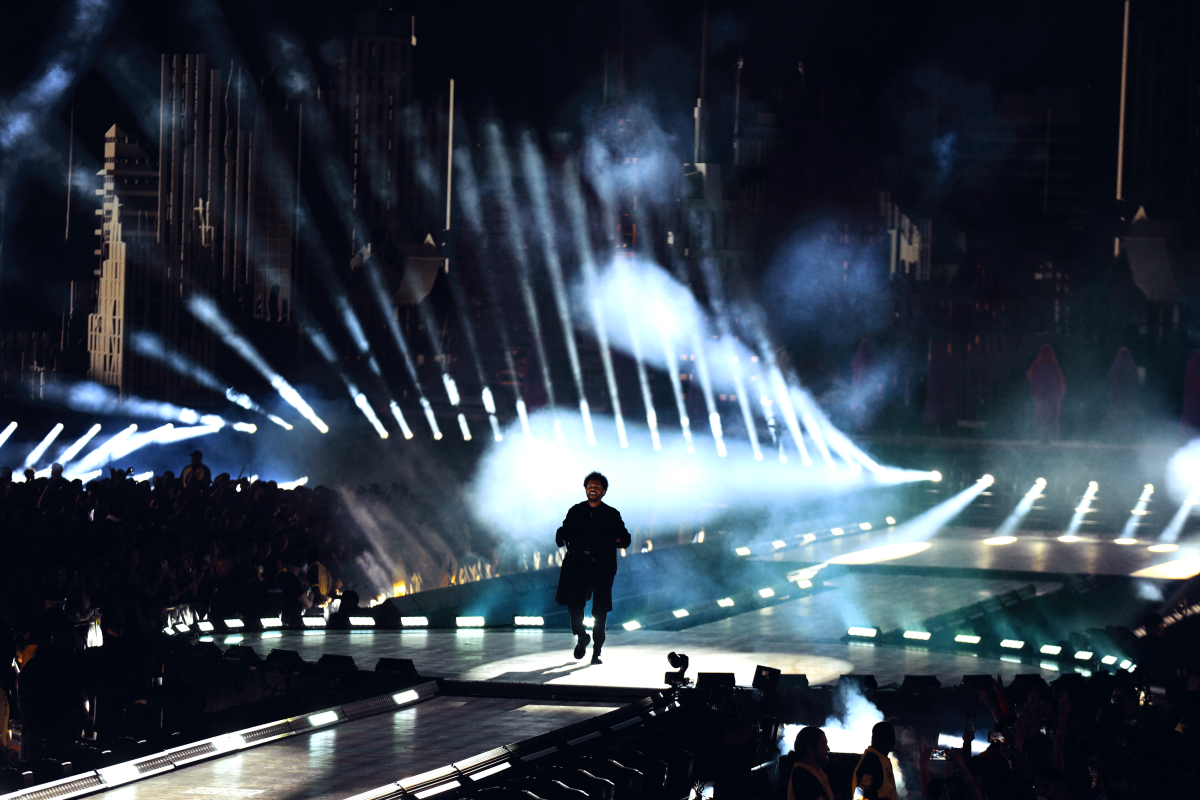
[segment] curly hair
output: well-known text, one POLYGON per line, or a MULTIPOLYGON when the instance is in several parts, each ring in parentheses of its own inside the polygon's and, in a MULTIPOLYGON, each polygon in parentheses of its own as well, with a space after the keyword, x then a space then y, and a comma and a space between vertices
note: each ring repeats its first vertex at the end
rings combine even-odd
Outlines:
POLYGON ((597 471, 592 471, 584 478, 583 485, 586 489, 587 484, 592 481, 596 481, 600 483, 605 491, 607 491, 609 485, 608 480, 603 474, 597 471))

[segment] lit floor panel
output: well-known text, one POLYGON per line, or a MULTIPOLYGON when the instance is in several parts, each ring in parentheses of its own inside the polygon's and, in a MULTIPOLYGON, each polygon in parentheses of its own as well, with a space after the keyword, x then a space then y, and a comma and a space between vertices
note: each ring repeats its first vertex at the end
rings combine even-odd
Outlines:
POLYGON ((315 800, 344 798, 469 757, 489 749, 543 733, 612 710, 616 705, 585 703, 531 703, 521 700, 439 697, 413 707, 336 726, 314 734, 298 736, 208 762, 193 765, 105 792, 103 796, 117 800, 194 800, 202 796, 264 800, 315 800))
MULTIPOLYGON (((1176 552, 1153 552, 1148 549, 1156 541, 1144 538, 1134 545, 1118 545, 1109 537, 1098 537, 1082 534, 1078 542, 1059 542, 1056 533, 1050 534, 1040 531, 1016 531, 1014 543, 998 545, 984 543, 995 534, 992 530, 973 528, 945 528, 928 541, 930 547, 910 553, 902 549, 880 552, 878 564, 1058 573, 1128 575, 1146 568, 1200 555, 1200 544, 1182 543, 1176 552)), ((834 538, 799 547, 788 547, 772 557, 782 561, 826 562, 899 542, 895 532, 883 530, 834 538)))

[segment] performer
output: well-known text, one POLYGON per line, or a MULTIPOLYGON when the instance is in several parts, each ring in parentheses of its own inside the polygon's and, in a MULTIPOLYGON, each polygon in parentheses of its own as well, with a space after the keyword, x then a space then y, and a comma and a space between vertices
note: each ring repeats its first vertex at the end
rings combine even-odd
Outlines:
POLYGON ((608 612, 612 609, 612 588, 617 568, 617 549, 629 547, 631 539, 618 510, 601 502, 608 489, 608 479, 598 472, 592 472, 583 479, 587 500, 571 507, 556 534, 556 545, 568 548, 561 569, 555 602, 568 608, 573 634, 578 638, 573 657, 580 660, 585 655, 587 647, 594 637, 592 664, 602 664, 600 656, 605 637, 605 625, 608 612), (589 596, 592 600, 593 636, 588 635, 584 626, 584 608, 589 596))

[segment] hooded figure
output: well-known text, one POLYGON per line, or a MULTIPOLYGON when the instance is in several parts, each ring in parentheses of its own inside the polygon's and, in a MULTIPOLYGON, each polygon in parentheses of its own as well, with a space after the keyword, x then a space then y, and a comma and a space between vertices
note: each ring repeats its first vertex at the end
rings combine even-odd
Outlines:
POLYGON ((1200 350, 1194 348, 1189 354, 1185 373, 1184 384, 1183 410, 1181 424, 1185 436, 1194 436, 1197 430, 1200 430, 1200 350))
POLYGON ((936 433, 940 434, 954 426, 957 416, 957 372, 950 342, 933 342, 926 377, 926 398, 923 416, 924 423, 932 427, 936 433))
POLYGON ((1126 439, 1131 434, 1136 410, 1139 382, 1138 369, 1130 352, 1126 347, 1121 347, 1118 351, 1115 359, 1107 374, 1108 392, 1108 411, 1102 424, 1111 430, 1115 437, 1126 439))
POLYGON ((1065 394, 1065 381, 1051 346, 1047 344, 1042 346, 1036 360, 1026 373, 1031 385, 1034 403, 1034 422, 1038 431, 1039 441, 1046 442, 1058 439, 1062 399, 1065 394))

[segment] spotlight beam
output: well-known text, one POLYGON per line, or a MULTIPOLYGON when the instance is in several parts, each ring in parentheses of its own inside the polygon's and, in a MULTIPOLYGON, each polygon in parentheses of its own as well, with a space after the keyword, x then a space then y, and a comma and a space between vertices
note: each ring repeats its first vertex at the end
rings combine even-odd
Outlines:
MULTIPOLYGON (((652 446, 655 451, 662 450, 653 398, 643 358, 640 337, 632 316, 626 313, 630 342, 634 357, 642 396, 647 416, 647 423, 652 442, 652 446)), ((682 404, 682 398, 679 394, 680 418, 689 452, 693 451, 686 410, 682 404)), ((629 309, 629 287, 623 269, 618 278, 625 308, 629 309)), ((615 267, 620 269, 619 259, 615 267)))
MULTIPOLYGON (((490 252, 490 241, 482 221, 478 186, 470 151, 466 148, 460 148, 456 162, 460 171, 459 178, 459 198, 469 226, 478 238, 483 252, 490 252)), ((499 340, 508 376, 516 376, 516 369, 508 336, 508 328, 502 306, 499 302, 494 276, 485 258, 481 272, 483 287, 494 312, 498 317, 499 340)), ((531 435, 519 389, 514 383, 514 400, 518 406, 524 434, 527 440, 531 435)), ((499 436, 499 425, 493 409, 488 411, 495 436, 499 436)), ((490 392, 484 382, 484 389, 490 398, 490 392)))
POLYGON ((1160 543, 1175 543, 1179 535, 1195 507, 1200 501, 1200 485, 1190 492, 1158 538, 1160 543))
POLYGON ((526 185, 532 197, 535 216, 540 233, 543 255, 551 280, 551 286, 568 356, 569 363, 579 399, 580 408, 589 446, 595 447, 596 443, 589 408, 584 389, 581 368, 562 267, 554 240, 555 225, 552 218, 546 189, 547 179, 543 163, 530 134, 526 132, 521 138, 522 163, 526 185))
POLYGON ((18 426, 17 422, 13 421, 2 431, 0 431, 0 447, 7 441, 18 426))
POLYGON ((285 401, 291 405, 307 419, 322 433, 327 433, 329 428, 290 384, 268 364, 249 340, 244 336, 228 321, 212 299, 197 292, 185 302, 191 313, 211 330, 263 376, 285 401))
POLYGON ((588 293, 588 306, 598 343, 607 386, 612 406, 620 446, 624 449, 629 446, 605 323, 598 302, 596 268, 592 246, 586 227, 586 212, 575 172, 569 165, 564 170, 565 193, 571 218, 572 228, 588 293))
POLYGON ((1088 487, 1080 501, 1080 505, 1076 507, 1067 530, 1063 536, 1074 536, 1080 527, 1084 518, 1085 514, 1089 512, 1091 504, 1098 490, 1098 483, 1094 481, 1089 483, 1088 487))
MULTIPOLYGON (((516 214, 507 214, 509 234, 518 267, 520 291, 533 335, 535 352, 541 372, 547 399, 551 409, 557 406, 544 345, 539 312, 530 281, 530 268, 526 254, 525 235, 516 214)), ((501 201, 506 208, 515 209, 520 207, 516 200, 512 172, 500 129, 497 123, 487 125, 487 135, 490 155, 497 171, 497 185, 501 201)), ((554 426, 557 442, 562 443, 564 439, 561 422, 555 413, 554 426)))
POLYGON ((1136 528, 1142 517, 1146 515, 1146 508, 1153 494, 1154 488, 1152 484, 1145 484, 1142 492, 1124 527, 1120 538, 1127 539, 1132 538, 1136 528))
POLYGON ((24 462, 24 467, 27 468, 34 466, 61 432, 64 427, 62 423, 57 423, 43 439, 27 456, 24 462))
POLYGON ((1026 494, 1022 498, 1014 509, 1002 523, 993 533, 993 537, 1009 536, 1015 531, 1041 495, 1046 485, 1045 479, 1039 478, 1026 494))
POLYGON ((75 458, 91 440, 94 436, 100 432, 101 428, 101 424, 94 424, 85 434, 59 454, 56 461, 65 465, 75 458))
POLYGON ((112 451, 137 431, 137 424, 133 424, 123 429, 107 440, 99 447, 92 451, 66 474, 67 479, 72 480, 88 472, 107 461, 112 451))

